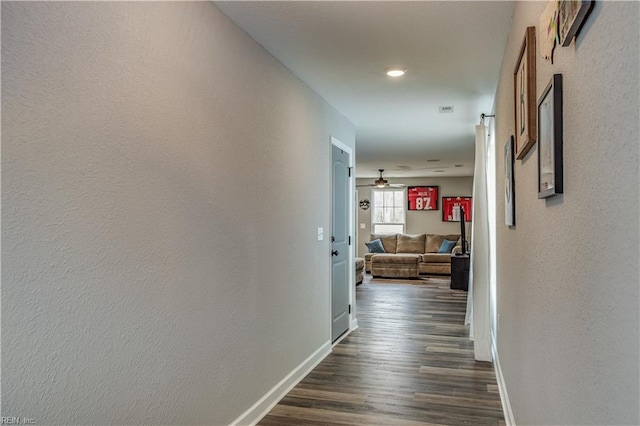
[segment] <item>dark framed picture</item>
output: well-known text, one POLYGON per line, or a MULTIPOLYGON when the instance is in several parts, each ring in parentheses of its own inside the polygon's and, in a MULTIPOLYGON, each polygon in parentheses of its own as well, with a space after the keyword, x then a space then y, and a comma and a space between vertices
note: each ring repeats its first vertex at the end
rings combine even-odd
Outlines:
POLYGON ((579 32, 587 17, 593 8, 595 1, 593 0, 560 0, 558 6, 558 33, 560 44, 561 46, 565 47, 570 45, 573 39, 579 32))
POLYGON ((447 197, 442 197, 442 208, 443 216, 442 220, 446 222, 460 222, 460 207, 462 207, 465 213, 465 221, 470 222, 472 219, 472 197, 468 196, 451 196, 447 197))
POLYGON ((505 222, 507 226, 515 226, 515 188, 514 165, 514 137, 511 135, 505 145, 504 151, 505 183, 505 222))
POLYGON ((562 115, 562 74, 554 74, 545 89, 538 102, 538 115, 539 119, 538 136, 538 198, 544 198, 563 193, 563 159, 562 136, 563 132, 562 115))
POLYGON ((536 60, 535 56, 536 48, 535 27, 527 27, 516 66, 514 72, 514 100, 515 122, 516 127, 515 136, 515 154, 517 159, 522 159, 536 142, 536 60))
POLYGON ((439 186, 410 186, 407 191, 408 199, 408 210, 415 210, 419 211, 432 210, 438 210, 439 186))

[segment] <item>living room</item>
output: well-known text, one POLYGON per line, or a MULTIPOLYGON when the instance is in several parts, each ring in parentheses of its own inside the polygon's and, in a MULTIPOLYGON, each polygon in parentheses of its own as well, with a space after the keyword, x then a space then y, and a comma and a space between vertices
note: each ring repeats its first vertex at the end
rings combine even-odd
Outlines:
MULTIPOLYGON (((410 234, 460 234, 460 225, 458 221, 450 221, 443 217, 442 197, 471 197, 473 186, 473 177, 464 177, 416 178, 388 178, 389 184, 402 186, 389 189, 403 191, 403 205, 406 219, 401 224, 403 229, 398 232, 410 234), (408 210, 407 189, 411 187, 421 187, 423 186, 437 187, 438 194, 435 208, 431 210, 408 210)), ((369 251, 365 243, 370 241, 370 234, 376 233, 372 226, 372 206, 365 208, 358 206, 357 225, 357 253, 360 258, 369 251)), ((371 192, 378 188, 365 185, 371 184, 374 179, 360 178, 356 179, 357 201, 367 200, 372 203, 371 192)), ((470 224, 466 226, 470 229, 470 224)))

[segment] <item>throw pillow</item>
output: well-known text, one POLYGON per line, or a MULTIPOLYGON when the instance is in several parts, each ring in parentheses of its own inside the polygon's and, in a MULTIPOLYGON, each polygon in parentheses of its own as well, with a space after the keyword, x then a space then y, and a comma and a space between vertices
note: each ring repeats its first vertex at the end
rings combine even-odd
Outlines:
POLYGON ((451 253, 452 249, 456 246, 456 241, 451 241, 444 239, 438 251, 438 253, 451 253))
POLYGON ((384 248, 380 239, 376 239, 365 243, 368 248, 370 253, 386 253, 386 252, 384 248))

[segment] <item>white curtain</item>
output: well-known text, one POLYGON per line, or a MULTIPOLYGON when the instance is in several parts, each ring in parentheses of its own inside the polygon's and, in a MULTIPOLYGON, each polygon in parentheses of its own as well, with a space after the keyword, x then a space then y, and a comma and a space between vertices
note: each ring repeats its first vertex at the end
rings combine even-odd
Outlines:
POLYGON ((474 356, 477 361, 492 361, 491 347, 490 314, 490 254, 488 208, 487 174, 486 165, 487 157, 486 128, 484 124, 476 125, 476 139, 472 218, 471 231, 471 253, 469 277, 469 287, 465 323, 470 325, 470 339, 474 341, 474 356))

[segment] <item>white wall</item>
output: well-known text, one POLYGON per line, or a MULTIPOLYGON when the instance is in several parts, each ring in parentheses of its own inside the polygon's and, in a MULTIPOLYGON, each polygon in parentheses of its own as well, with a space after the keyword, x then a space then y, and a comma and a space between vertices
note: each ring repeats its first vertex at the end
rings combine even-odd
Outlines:
POLYGON ((497 163, 497 291, 499 320, 498 353, 516 424, 639 424, 639 221, 639 51, 639 2, 598 2, 578 40, 566 48, 556 47, 554 65, 537 55, 537 98, 541 94, 554 72, 563 74, 564 130, 564 194, 547 200, 537 200, 537 147, 515 165, 516 195, 516 227, 510 230, 504 223, 504 144, 514 132, 513 95, 513 71, 526 26, 537 25, 547 2, 517 2, 496 97, 497 163))
MULTIPOLYGON (((407 211, 406 224, 406 233, 413 234, 431 233, 436 234, 451 234, 460 233, 460 222, 442 222, 442 196, 472 196, 473 177, 444 177, 442 178, 404 178, 386 179, 391 183, 400 183, 409 186, 439 186, 438 211, 407 211)), ((358 255, 362 257, 369 251, 364 243, 370 240, 371 228, 371 208, 364 210, 357 207, 358 215, 357 219, 358 243, 358 255), (361 229, 359 224, 364 224, 365 228, 361 229)), ((371 201, 371 187, 358 187, 358 200, 365 198, 371 201)), ((372 183, 374 179, 357 179, 356 185, 366 185, 372 183)), ((469 223, 466 228, 470 231, 469 223)))
POLYGON ((34 417, 38 424, 229 424, 330 338, 329 241, 316 242, 316 227, 330 228, 330 135, 354 147, 355 128, 309 89, 208 2, 181 3, 108 2, 2 3, 2 416, 34 417))

